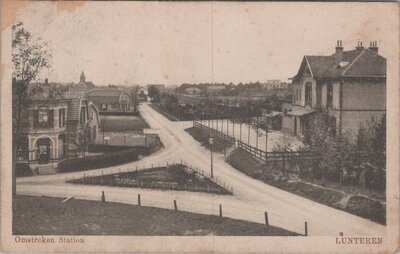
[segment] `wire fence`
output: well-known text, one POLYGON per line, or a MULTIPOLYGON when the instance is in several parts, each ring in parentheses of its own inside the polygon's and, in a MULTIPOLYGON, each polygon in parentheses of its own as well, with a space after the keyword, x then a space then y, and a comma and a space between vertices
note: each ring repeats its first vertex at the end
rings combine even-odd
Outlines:
POLYGON ((83 177, 77 178, 73 177, 69 179, 65 178, 65 182, 70 183, 78 184, 101 185, 105 185, 123 187, 146 188, 151 189, 162 189, 178 191, 204 192, 209 193, 229 195, 233 195, 233 187, 229 185, 218 177, 214 178, 211 178, 211 174, 192 165, 185 161, 181 160, 179 164, 174 162, 170 163, 167 162, 163 165, 154 166, 152 163, 150 167, 143 166, 142 169, 137 167, 124 170, 124 171, 119 170, 114 172, 112 171, 106 174, 102 171, 101 173, 84 173, 83 177), (184 170, 190 171, 187 173, 195 174, 196 178, 200 179, 200 183, 191 183, 179 184, 175 181, 169 180, 171 181, 164 180, 160 181, 150 180, 141 180, 134 177, 142 170, 150 171, 159 170, 165 170, 169 167, 173 167, 176 166, 184 166, 184 170))

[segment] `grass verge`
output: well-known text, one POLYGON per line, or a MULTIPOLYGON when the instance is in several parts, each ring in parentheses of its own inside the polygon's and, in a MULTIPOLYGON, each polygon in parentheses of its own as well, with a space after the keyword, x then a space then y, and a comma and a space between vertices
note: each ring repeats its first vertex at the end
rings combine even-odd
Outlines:
POLYGON ((256 223, 210 215, 206 215, 149 207, 142 207, 118 203, 81 200, 72 199, 61 204, 62 198, 40 197, 24 196, 18 195, 13 200, 13 234, 20 235, 161 235, 224 235, 239 236, 243 235, 250 236, 294 236, 298 234, 279 228, 256 223))

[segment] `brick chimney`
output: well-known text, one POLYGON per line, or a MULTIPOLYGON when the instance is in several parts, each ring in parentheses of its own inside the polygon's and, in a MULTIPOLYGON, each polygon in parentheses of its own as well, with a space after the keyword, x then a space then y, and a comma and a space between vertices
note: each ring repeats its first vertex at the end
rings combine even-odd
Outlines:
POLYGON ((45 83, 44 81, 45 85, 48 85, 48 78, 45 78, 45 83))
POLYGON ((378 48, 377 41, 372 41, 371 40, 369 49, 375 53, 377 54, 378 52, 378 48))
POLYGON ((343 58, 343 49, 342 42, 343 41, 339 40, 337 41, 337 45, 335 49, 336 49, 335 56, 336 61, 340 62, 343 58))
POLYGON ((356 49, 356 50, 360 50, 364 49, 363 44, 362 46, 362 41, 358 41, 358 43, 356 49))

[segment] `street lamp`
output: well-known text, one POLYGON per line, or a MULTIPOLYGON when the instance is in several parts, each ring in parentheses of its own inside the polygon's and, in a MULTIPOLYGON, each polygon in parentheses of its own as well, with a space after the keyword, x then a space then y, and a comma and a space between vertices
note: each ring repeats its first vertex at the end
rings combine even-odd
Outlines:
POLYGON ((211 155, 210 153, 211 157, 211 179, 213 179, 213 152, 212 154, 213 150, 213 139, 211 136, 209 139, 209 143, 211 147, 210 146, 211 155))

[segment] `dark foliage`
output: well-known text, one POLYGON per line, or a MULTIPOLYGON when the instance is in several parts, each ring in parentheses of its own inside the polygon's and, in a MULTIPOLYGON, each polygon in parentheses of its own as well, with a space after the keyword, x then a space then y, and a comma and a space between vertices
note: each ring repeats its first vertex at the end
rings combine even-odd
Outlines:
POLYGON ((16 164, 16 175, 17 177, 24 176, 31 176, 33 175, 32 171, 28 165, 26 164, 16 164))
POLYGON ((100 155, 81 158, 71 159, 60 162, 58 166, 58 171, 63 172, 68 172, 85 170, 99 168, 103 168, 122 164, 138 160, 139 151, 141 151, 137 148, 132 148, 126 150, 109 153, 100 155))

